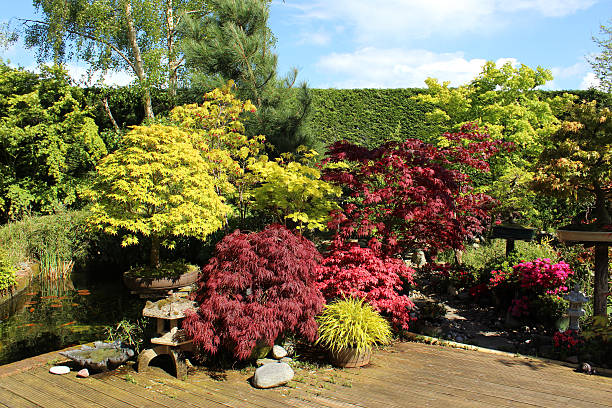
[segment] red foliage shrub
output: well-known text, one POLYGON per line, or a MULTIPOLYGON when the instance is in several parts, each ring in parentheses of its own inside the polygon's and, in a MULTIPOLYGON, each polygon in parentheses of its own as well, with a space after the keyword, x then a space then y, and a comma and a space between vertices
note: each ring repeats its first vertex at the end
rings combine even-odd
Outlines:
POLYGON ((328 164, 348 162, 350 166, 327 166, 323 178, 343 187, 350 198, 341 210, 334 212, 329 227, 337 231, 335 239, 337 245, 354 236, 370 238, 370 248, 388 255, 396 254, 407 248, 420 248, 431 253, 450 248, 462 248, 464 240, 484 230, 489 211, 494 202, 490 196, 473 192, 467 170, 489 172, 488 158, 497 153, 502 143, 490 139, 489 135, 479 133, 477 125, 465 125, 460 133, 443 135, 447 141, 448 147, 437 147, 416 139, 409 139, 402 143, 390 142, 372 150, 343 141, 330 146, 328 164))
POLYGON ((408 329, 411 318, 409 312, 415 306, 407 296, 397 294, 401 290, 404 282, 411 283, 414 270, 408 267, 402 260, 388 257, 380 258, 369 248, 362 248, 356 244, 331 250, 318 269, 318 286, 327 300, 343 296, 363 298, 376 310, 391 317, 391 321, 395 327, 408 329))
POLYGON ((203 269, 195 299, 199 304, 198 310, 184 318, 183 327, 197 345, 213 355, 221 347, 231 350, 238 359, 248 359, 258 342, 272 344, 279 336, 291 333, 301 335, 312 341, 316 339, 317 325, 313 317, 323 308, 324 300, 315 283, 315 270, 321 258, 313 243, 279 225, 273 225, 258 233, 243 234, 238 230, 224 238, 216 247, 216 254, 203 269))

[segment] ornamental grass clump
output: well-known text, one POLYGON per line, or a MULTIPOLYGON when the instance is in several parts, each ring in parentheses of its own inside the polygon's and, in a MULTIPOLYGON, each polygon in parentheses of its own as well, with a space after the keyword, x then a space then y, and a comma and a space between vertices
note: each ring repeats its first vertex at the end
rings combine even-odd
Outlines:
POLYGON ((319 326, 318 332, 319 336, 317 343, 323 345, 333 352, 337 352, 348 349, 356 349, 357 353, 369 350, 376 344, 387 344, 391 338, 391 328, 389 323, 382 317, 367 303, 363 299, 347 298, 328 304, 317 319, 319 326))

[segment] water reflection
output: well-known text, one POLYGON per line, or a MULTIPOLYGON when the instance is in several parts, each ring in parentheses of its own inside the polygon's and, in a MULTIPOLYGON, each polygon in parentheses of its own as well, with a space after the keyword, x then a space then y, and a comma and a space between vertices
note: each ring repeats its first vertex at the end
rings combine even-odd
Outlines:
POLYGON ((0 306, 0 365, 68 346, 105 338, 104 329, 107 325, 112 325, 124 318, 136 319, 141 316, 143 301, 130 295, 119 280, 103 282, 88 282, 87 277, 74 274, 72 278, 54 281, 36 280, 25 290, 0 306))

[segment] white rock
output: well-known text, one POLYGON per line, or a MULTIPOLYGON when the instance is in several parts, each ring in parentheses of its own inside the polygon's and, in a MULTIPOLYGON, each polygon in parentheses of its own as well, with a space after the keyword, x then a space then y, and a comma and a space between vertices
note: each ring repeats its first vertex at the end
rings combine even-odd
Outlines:
POLYGON ((280 362, 282 363, 274 363, 266 364, 256 369, 253 379, 253 386, 257 388, 262 388, 262 389, 275 387, 283 385, 289 382, 293 378, 294 372, 288 364, 280 362))
POLYGON ((272 351, 272 357, 275 359, 280 360, 281 358, 286 357, 288 353, 287 352, 282 346, 278 345, 274 345, 272 351))
POLYGON ((50 373, 60 375, 66 374, 70 372, 70 368, 67 366, 54 366, 49 369, 49 371, 50 373))
POLYGON ((280 359, 280 362, 289 363, 293 361, 293 359, 289 357, 284 357, 280 359))

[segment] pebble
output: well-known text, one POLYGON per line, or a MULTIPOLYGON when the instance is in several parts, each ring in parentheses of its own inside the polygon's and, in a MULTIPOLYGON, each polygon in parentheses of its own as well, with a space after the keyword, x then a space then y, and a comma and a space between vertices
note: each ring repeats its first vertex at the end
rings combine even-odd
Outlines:
POLYGON ((272 356, 273 358, 278 360, 282 358, 287 356, 288 353, 287 352, 282 346, 278 345, 274 345, 272 351, 272 356))
POLYGON ((77 372, 77 377, 80 378, 85 378, 89 377, 89 372, 87 368, 84 368, 77 372))
POLYGON ((70 372, 70 368, 67 366, 54 366, 49 369, 49 371, 50 373, 60 375, 66 374, 70 372))

